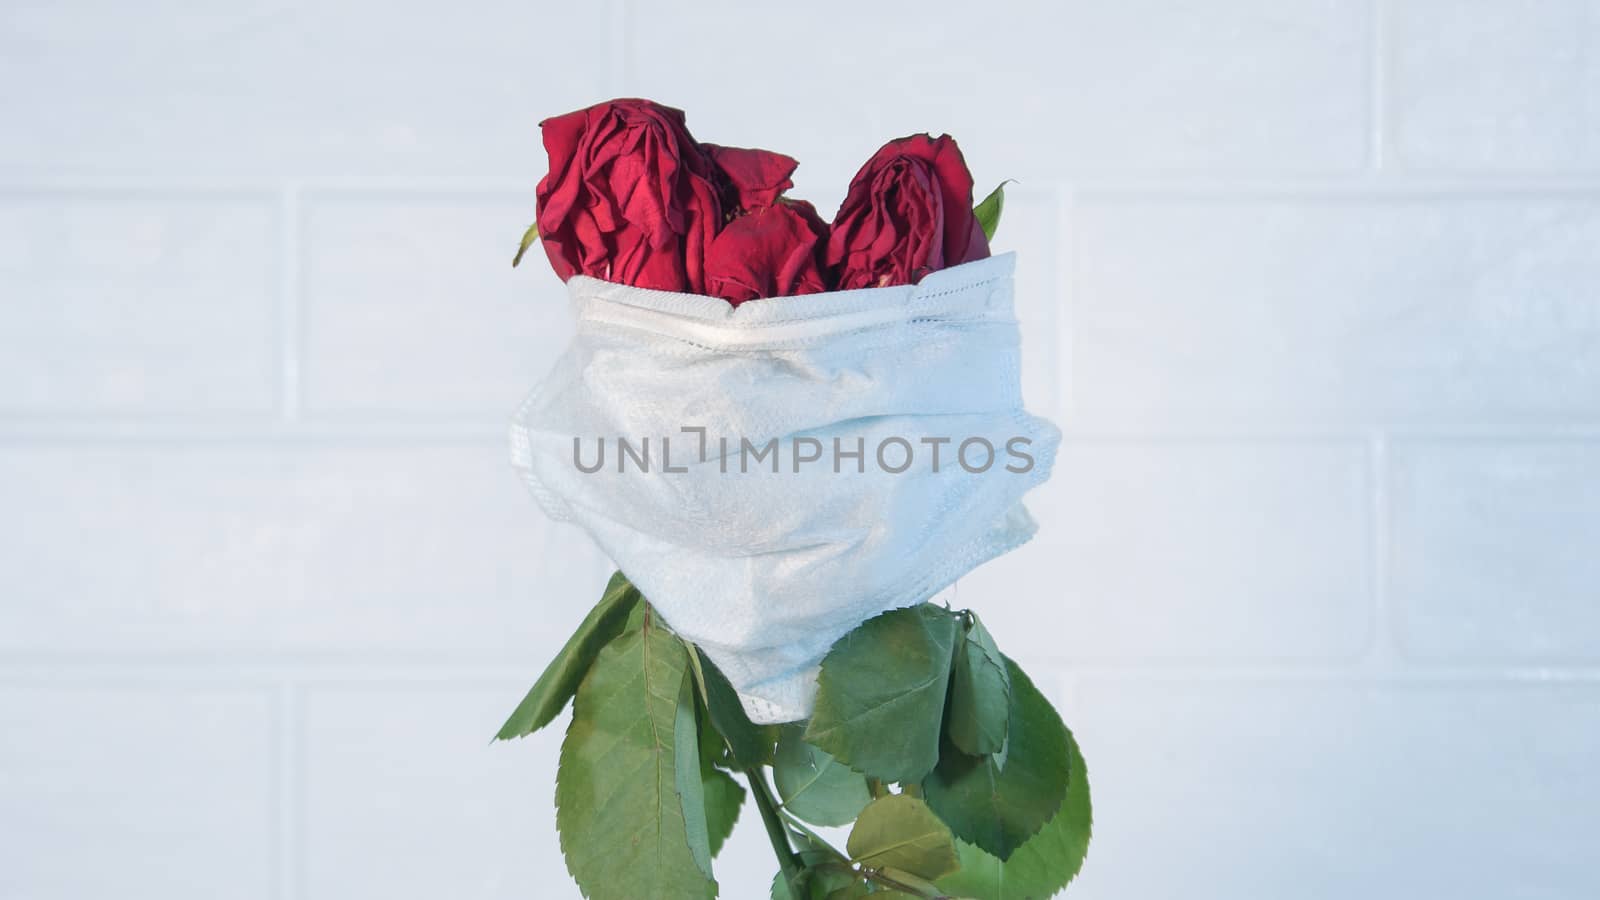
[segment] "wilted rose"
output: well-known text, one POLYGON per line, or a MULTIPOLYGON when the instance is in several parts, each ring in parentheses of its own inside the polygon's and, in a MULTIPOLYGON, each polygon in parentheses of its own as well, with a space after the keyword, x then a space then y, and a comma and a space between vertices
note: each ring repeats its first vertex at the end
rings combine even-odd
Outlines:
POLYGON ((537 221, 540 237, 554 269, 563 280, 581 274, 636 286, 663 290, 704 292, 704 255, 724 216, 712 158, 689 134, 682 111, 640 99, 618 99, 541 122, 551 170, 537 187, 537 221))
POLYGON ((914 283, 930 272, 989 256, 986 237, 973 212, 973 180, 954 138, 921 134, 888 142, 859 170, 833 223, 824 259, 840 290, 914 283))

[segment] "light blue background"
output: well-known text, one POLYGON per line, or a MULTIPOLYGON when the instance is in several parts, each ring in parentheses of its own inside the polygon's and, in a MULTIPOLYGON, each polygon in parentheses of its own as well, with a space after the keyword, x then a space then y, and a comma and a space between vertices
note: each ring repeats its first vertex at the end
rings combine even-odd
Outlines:
MULTIPOLYGON (((303 900, 572 897, 553 835, 552 775, 559 734, 489 748, 487 738, 599 591, 608 570, 578 534, 548 526, 505 463, 504 422, 569 330, 560 284, 541 262, 510 269, 544 164, 536 120, 613 95, 644 95, 685 108, 699 138, 780 149, 802 159, 796 192, 831 214, 852 172, 883 140, 920 129, 957 135, 982 188, 1014 177, 996 248, 1018 250, 1028 399, 1068 433, 1055 480, 1032 501, 1044 528, 1035 543, 963 580, 958 593, 1060 703, 1092 766, 1098 833, 1075 897, 1144 900, 1591 898, 1600 895, 1600 5, 1590 0, 1267 0, 941 3, 343 2, 7 0, 0 21, 0 897, 303 900)), ((773 865, 752 811, 720 867, 727 898, 761 897, 773 865)))

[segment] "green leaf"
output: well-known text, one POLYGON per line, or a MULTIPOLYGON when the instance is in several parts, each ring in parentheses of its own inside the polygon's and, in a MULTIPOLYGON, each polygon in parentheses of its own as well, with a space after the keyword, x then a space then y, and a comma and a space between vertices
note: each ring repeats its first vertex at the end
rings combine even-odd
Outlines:
POLYGON ((700 763, 711 856, 715 858, 734 828, 746 795, 744 787, 727 772, 717 767, 728 761, 725 742, 712 726, 705 708, 699 705, 696 712, 699 730, 700 763))
POLYGON ((1009 860, 1003 861, 969 843, 957 841, 962 866, 958 872, 938 880, 939 888, 954 894, 994 900, 1045 900, 1062 890, 1080 871, 1091 839, 1092 815, 1087 769, 1076 742, 1068 731, 1066 737, 1069 753, 1067 796, 1060 811, 1035 835, 1014 852, 1009 860))
POLYGON ((956 871, 959 865, 954 839, 948 827, 919 799, 902 794, 877 798, 863 810, 848 838, 847 850, 853 860, 862 866, 874 868, 892 867, 929 880, 934 880, 956 871))
POLYGON ((643 629, 649 621, 654 620, 654 612, 647 600, 635 604, 625 620, 623 631, 634 631, 643 629))
POLYGON ((1003 188, 1009 180, 1003 182, 999 185, 974 208, 974 212, 984 232, 986 239, 992 241, 996 232, 1003 208, 1004 202, 1003 188))
POLYGON ((946 733, 956 748, 971 756, 983 756, 999 752, 1006 742, 1011 703, 1011 685, 1006 663, 992 637, 975 614, 969 613, 971 623, 954 658, 946 733))
POLYGON ((623 630, 626 621, 641 599, 638 591, 620 571, 613 575, 600 600, 571 636, 497 734, 497 739, 504 740, 526 736, 544 727, 558 715, 575 692, 600 650, 623 630))
POLYGON ((1010 708, 1010 739, 1006 742, 1004 760, 996 756, 973 757, 948 746, 936 769, 923 782, 924 799, 960 839, 973 843, 1004 861, 1057 813, 1067 793, 1069 757, 1065 728, 1052 706, 1016 664, 1006 659, 1013 693, 1010 708))
POLYGON ((678 789, 679 712, 690 678, 686 651, 678 638, 657 624, 648 607, 637 628, 626 630, 602 648, 578 689, 572 719, 561 750, 556 792, 558 832, 568 868, 585 896, 594 900, 681 900, 714 897, 717 885, 698 866, 678 789))
POLYGON ((516 267, 532 244, 540 238, 537 222, 535 223, 529 226, 521 240, 519 248, 513 259, 512 266, 516 267))
POLYGON ((711 857, 716 857, 734 830, 747 792, 728 772, 712 768, 705 771, 703 776, 705 803, 711 857))
POLYGON ((938 761, 941 727, 959 618, 949 611, 927 603, 890 611, 869 620, 837 642, 822 662, 814 712, 805 734, 807 740, 856 770, 886 782, 915 783, 928 773, 938 761))
POLYGON ((852 822, 871 799, 865 777, 839 762, 826 752, 805 741, 800 725, 782 729, 773 767, 776 786, 787 810, 802 820, 816 825, 841 826, 852 822))
MULTIPOLYGON (((696 693, 693 680, 687 673, 682 679, 674 719, 673 747, 675 776, 674 781, 685 825, 687 842, 695 862, 708 879, 712 877, 711 846, 696 709, 696 693)), ((686 651, 682 656, 687 664, 689 657, 686 651)))
POLYGON ((720 671, 704 653, 696 649, 699 666, 704 678, 709 715, 712 723, 725 740, 737 766, 743 769, 766 764, 772 761, 777 734, 775 728, 754 725, 749 718, 731 685, 720 671))

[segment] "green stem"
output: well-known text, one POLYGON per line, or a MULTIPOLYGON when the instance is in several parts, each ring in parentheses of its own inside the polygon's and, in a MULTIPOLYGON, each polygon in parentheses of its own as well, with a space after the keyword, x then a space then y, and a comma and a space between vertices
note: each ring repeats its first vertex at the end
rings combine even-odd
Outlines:
POLYGON ((765 778, 758 767, 744 771, 751 786, 753 798, 761 814, 768 836, 786 882, 794 885, 804 868, 794 852, 765 778))
POLYGON ((837 861, 847 866, 854 866, 849 857, 831 845, 803 822, 787 810, 783 810, 782 815, 785 821, 791 829, 803 836, 815 847, 828 853, 837 861))

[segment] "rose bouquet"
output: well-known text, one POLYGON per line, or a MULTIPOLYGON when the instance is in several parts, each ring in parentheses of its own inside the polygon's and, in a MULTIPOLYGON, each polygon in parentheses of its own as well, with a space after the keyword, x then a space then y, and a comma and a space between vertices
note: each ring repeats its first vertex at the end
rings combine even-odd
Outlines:
POLYGON ((1088 847, 1090 818, 1087 774, 1073 737, 1024 672, 1002 653, 975 613, 926 602, 974 567, 1025 542, 1036 528, 1019 499, 1048 476, 1060 434, 1021 408, 1018 327, 1011 308, 1012 256, 989 254, 1004 198, 1000 187, 974 207, 972 177, 953 138, 916 135, 888 142, 859 170, 831 223, 806 202, 788 197, 797 161, 779 153, 696 142, 680 111, 642 100, 616 100, 542 122, 550 169, 536 190, 537 214, 514 263, 538 241, 570 294, 578 331, 571 347, 520 409, 513 427, 513 457, 547 514, 582 526, 622 570, 498 735, 520 738, 550 723, 575 696, 557 779, 557 821, 569 870, 585 895, 595 899, 716 897, 712 863, 746 796, 733 774, 744 775, 779 862, 771 896, 780 900, 865 897, 1050 897, 1076 874, 1088 847), (813 828, 853 825, 841 850, 813 828))

